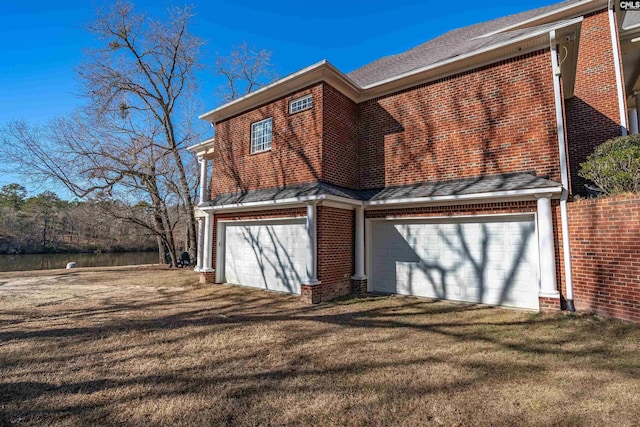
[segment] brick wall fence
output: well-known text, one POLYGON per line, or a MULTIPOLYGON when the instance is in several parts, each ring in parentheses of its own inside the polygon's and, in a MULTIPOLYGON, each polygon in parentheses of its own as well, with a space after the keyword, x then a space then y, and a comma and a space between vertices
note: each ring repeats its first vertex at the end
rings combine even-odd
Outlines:
POLYGON ((590 311, 604 316, 640 322, 640 194, 605 198, 581 200, 569 204, 569 225, 573 272, 574 296, 577 311, 590 311))

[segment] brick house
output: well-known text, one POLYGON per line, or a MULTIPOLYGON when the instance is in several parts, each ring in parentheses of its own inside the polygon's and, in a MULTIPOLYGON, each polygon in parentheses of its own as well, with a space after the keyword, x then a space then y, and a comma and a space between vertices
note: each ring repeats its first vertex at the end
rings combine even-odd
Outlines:
POLYGON ((200 116, 215 127, 215 137, 188 148, 200 158, 201 187, 199 208, 199 253, 197 269, 203 282, 228 283, 299 294, 305 302, 314 303, 361 291, 402 294, 541 310, 560 307, 563 297, 573 306, 573 285, 568 230, 568 209, 573 195, 584 192, 584 184, 577 175, 578 166, 597 145, 611 137, 638 130, 635 94, 639 53, 632 46, 639 12, 623 12, 604 0, 573 0, 455 30, 400 54, 385 57, 346 74, 324 60, 200 116))

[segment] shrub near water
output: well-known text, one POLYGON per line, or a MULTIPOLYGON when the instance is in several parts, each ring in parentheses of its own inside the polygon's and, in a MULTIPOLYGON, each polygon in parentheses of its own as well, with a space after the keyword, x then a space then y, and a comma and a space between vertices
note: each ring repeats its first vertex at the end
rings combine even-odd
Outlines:
POLYGON ((629 192, 640 193, 640 134, 611 139, 597 147, 592 155, 588 157, 587 161, 581 164, 580 176, 593 182, 600 190, 609 195, 629 192))

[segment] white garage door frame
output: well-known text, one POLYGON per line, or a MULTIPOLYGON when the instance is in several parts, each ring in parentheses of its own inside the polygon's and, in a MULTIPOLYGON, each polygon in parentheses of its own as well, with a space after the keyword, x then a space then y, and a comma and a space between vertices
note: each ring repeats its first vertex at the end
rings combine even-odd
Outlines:
POLYGON ((215 283, 225 283, 226 239, 225 240, 227 226, 257 225, 268 225, 275 224, 279 225, 294 224, 298 224, 306 222, 307 218, 306 216, 300 216, 298 217, 289 217, 240 220, 218 220, 216 228, 216 243, 215 278, 215 283))
POLYGON ((534 222, 534 234, 536 249, 536 258, 537 264, 536 271, 537 275, 536 279, 537 291, 539 295, 541 288, 540 255, 540 247, 539 243, 537 214, 534 212, 524 212, 515 214, 489 214, 469 215, 447 216, 417 216, 413 217, 401 216, 389 216, 381 218, 369 218, 365 219, 365 236, 366 276, 368 277, 367 286, 368 292, 373 292, 373 285, 375 278, 373 275, 372 260, 373 250, 372 246, 373 238, 373 223, 381 221, 417 221, 425 223, 441 223, 439 224, 462 222, 468 222, 474 220, 493 220, 498 221, 501 219, 512 221, 525 220, 534 222))

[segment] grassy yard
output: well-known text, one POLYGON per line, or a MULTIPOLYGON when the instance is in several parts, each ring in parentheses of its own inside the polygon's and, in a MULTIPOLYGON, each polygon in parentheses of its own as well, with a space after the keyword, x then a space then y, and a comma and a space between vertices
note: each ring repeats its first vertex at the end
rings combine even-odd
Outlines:
POLYGON ((522 425, 640 425, 640 327, 588 316, 546 315, 401 297, 374 297, 346 300, 310 307, 289 296, 224 285, 200 286, 193 271, 120 268, 99 268, 21 273, 0 273, 0 425, 522 425))

